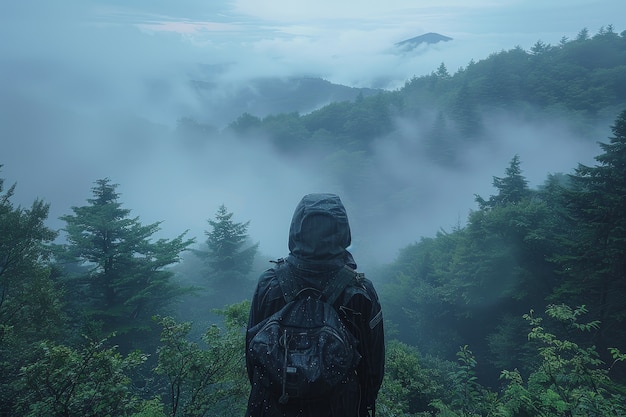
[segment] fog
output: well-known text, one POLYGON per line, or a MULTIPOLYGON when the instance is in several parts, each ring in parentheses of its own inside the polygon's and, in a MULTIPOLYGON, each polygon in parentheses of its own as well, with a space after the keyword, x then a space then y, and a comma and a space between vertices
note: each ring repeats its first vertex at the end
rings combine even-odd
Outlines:
MULTIPOLYGON (((205 123, 216 110, 198 97, 189 80, 211 81, 214 106, 224 105, 236 90, 256 77, 316 76, 348 86, 396 89, 412 77, 431 73, 443 61, 451 72, 500 50, 521 46, 527 50, 538 40, 555 44, 564 36, 574 37, 584 26, 593 31, 610 22, 624 6, 621 1, 601 2, 581 1, 534 8, 513 2, 497 7, 481 1, 470 7, 450 2, 416 7, 398 0, 388 5, 320 2, 315 10, 301 2, 273 1, 269 2, 227 1, 140 2, 68 1, 61 6, 28 0, 3 3, 0 7, 0 109, 0 176, 10 184, 17 181, 15 202, 27 206, 37 197, 51 203, 50 226, 63 227, 58 217, 71 212, 70 206, 84 205, 95 180, 106 177, 119 184, 122 204, 144 223, 163 221, 161 235, 171 238, 186 230, 201 242, 208 223, 222 203, 235 214, 234 221, 250 221, 249 233, 267 257, 287 254, 287 233, 293 209, 304 193, 332 191, 341 195, 352 219, 355 255, 371 262, 389 262, 405 245, 463 223, 474 204, 474 194, 490 195, 492 176, 501 176, 515 153, 520 155, 525 176, 533 187, 543 182, 548 173, 571 172, 579 162, 590 164, 598 151, 595 141, 606 139, 610 126, 599 127, 600 137, 580 137, 567 120, 530 124, 511 115, 491 115, 486 121, 490 135, 502 138, 467 152, 459 169, 443 169, 411 151, 422 134, 420 121, 397 120, 395 134, 377 141, 376 153, 366 168, 377 179, 365 195, 356 196, 341 188, 317 155, 295 160, 279 156, 262 138, 217 137, 201 146, 182 143, 176 135, 176 121, 185 116, 205 123), (394 50, 393 43, 428 32, 437 32, 453 38, 451 42, 421 47, 403 55, 394 50), (519 24, 519 16, 533 16, 533 26, 519 24), (562 19, 547 19, 558 11, 562 19)), ((223 120, 220 129, 233 120, 223 120)))

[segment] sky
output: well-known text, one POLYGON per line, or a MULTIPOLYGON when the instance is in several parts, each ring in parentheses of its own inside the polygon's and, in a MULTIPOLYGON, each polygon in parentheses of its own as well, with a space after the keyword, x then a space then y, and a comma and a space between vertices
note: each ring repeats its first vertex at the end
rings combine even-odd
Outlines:
MULTIPOLYGON (((171 146, 171 133, 180 117, 202 118, 207 110, 189 88, 189 79, 209 79, 217 85, 216 102, 255 77, 317 76, 347 86, 397 89, 413 76, 430 74, 443 62, 451 72, 496 52, 519 46, 527 50, 537 41, 556 44, 564 37, 573 38, 584 27, 592 33, 612 23, 618 33, 624 30, 617 18, 626 15, 624 0, 473 0, 387 0, 331 0, 210 0, 67 0, 56 2, 25 0, 0 2, 0 150, 1 178, 18 184, 16 199, 25 206, 38 197, 51 203, 51 222, 57 227, 59 216, 68 213, 72 205, 84 205, 94 181, 107 176, 120 185, 123 203, 145 222, 163 221, 163 232, 171 236, 188 229, 202 241, 201 230, 222 204, 235 213, 235 220, 251 221, 249 230, 265 252, 281 257, 286 249, 286 232, 293 208, 304 193, 321 191, 342 192, 331 178, 321 174, 315 161, 284 160, 260 143, 216 143, 199 153, 171 146), (407 54, 397 53, 394 43, 432 31, 453 38, 450 42, 421 47, 407 54)), ((538 149, 543 137, 576 135, 564 121, 548 126, 530 126, 507 115, 492 126, 506 137, 500 149, 478 150, 471 161, 471 174, 440 173, 444 185, 426 188, 416 207, 405 207, 398 217, 404 224, 382 222, 379 230, 382 259, 390 260, 400 247, 458 222, 473 206, 473 193, 489 195, 492 176, 502 174, 514 153, 520 153, 527 177, 537 184, 550 172, 572 170, 578 162, 591 162, 596 149, 585 141, 549 157, 538 149)), ((399 180, 427 173, 428 161, 402 161, 402 141, 383 142, 373 164, 399 180)), ((408 122, 398 121, 399 131, 417 129, 408 122)), ((384 189, 372 195, 384 200, 384 189)))

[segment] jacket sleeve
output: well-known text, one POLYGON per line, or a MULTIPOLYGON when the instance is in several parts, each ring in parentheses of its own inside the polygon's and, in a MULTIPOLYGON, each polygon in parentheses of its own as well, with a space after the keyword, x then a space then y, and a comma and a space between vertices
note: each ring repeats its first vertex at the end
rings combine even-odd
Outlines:
POLYGON ((366 395, 362 396, 362 405, 370 410, 374 408, 378 392, 382 384, 384 373, 385 351, 384 335, 382 311, 378 296, 371 281, 362 277, 359 286, 350 288, 346 295, 348 302, 344 304, 348 309, 349 315, 354 318, 348 321, 355 323, 356 335, 359 340, 359 349, 362 359, 357 370, 362 391, 366 395))
POLYGON ((368 389, 369 393, 368 406, 373 406, 383 381, 385 360, 385 349, 383 319, 383 314, 377 293, 371 281, 364 279, 364 285, 371 300, 369 318, 365 327, 366 338, 369 368, 368 377, 368 389))

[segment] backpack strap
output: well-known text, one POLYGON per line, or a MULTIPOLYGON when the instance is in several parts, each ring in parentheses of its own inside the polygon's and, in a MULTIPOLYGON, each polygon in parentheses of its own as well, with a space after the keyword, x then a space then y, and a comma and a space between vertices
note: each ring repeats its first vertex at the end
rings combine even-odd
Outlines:
POLYGON ((330 279, 328 284, 322 293, 322 295, 328 304, 334 305, 334 303, 348 285, 356 281, 358 273, 346 265, 344 265, 337 273, 334 277, 330 279))

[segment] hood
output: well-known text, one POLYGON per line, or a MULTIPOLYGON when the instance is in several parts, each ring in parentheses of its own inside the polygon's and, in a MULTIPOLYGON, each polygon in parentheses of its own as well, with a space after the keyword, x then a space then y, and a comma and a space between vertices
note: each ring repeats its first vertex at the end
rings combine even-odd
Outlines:
POLYGON ((351 243, 351 235, 349 223, 345 208, 339 197, 334 194, 309 194, 304 196, 295 209, 290 228, 289 237, 289 246, 290 254, 288 261, 293 265, 302 269, 310 269, 317 270, 326 268, 336 268, 347 264, 356 269, 352 256, 347 250, 351 243))

